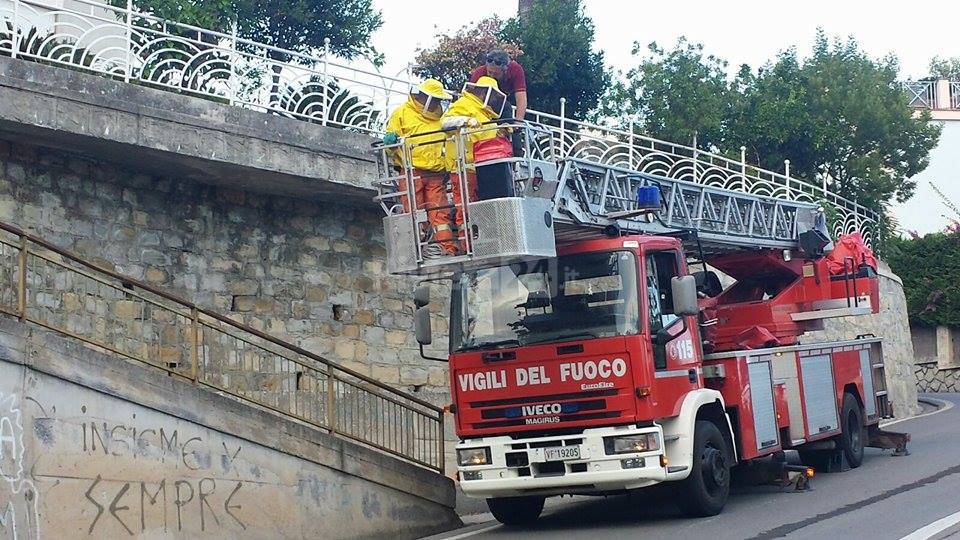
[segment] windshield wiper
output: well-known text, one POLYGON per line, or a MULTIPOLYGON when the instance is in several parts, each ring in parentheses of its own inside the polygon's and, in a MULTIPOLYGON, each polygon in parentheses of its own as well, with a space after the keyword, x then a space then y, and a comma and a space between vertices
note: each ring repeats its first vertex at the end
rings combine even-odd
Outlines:
POLYGON ((551 336, 541 339, 526 342, 525 344, 530 344, 550 342, 560 342, 574 340, 584 338, 598 338, 602 337, 598 333, 587 331, 581 331, 572 333, 562 334, 558 336, 551 336))
POLYGON ((477 344, 458 348, 457 351, 459 352, 477 350, 487 348, 497 348, 514 347, 522 345, 518 339, 504 339, 506 340, 484 342, 477 344))

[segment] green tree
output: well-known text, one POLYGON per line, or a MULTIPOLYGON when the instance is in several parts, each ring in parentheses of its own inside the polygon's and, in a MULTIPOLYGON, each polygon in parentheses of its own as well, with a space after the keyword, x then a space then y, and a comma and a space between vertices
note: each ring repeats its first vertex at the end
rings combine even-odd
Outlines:
MULTIPOLYGON (((162 19, 173 21, 215 31, 229 32, 236 17, 237 9, 234 0, 210 0, 206 1, 186 0, 145 0, 136 2, 135 9, 162 19)), ((127 0, 108 0, 114 7, 126 8, 127 0)), ((175 31, 170 27, 167 31, 175 31)), ((196 37, 196 33, 192 37, 196 37)))
POLYGON ((481 20, 475 24, 466 25, 452 33, 437 33, 436 44, 428 49, 418 49, 415 59, 414 72, 420 76, 434 78, 442 82, 446 88, 459 91, 467 80, 470 71, 482 63, 486 53, 490 50, 498 47, 504 49, 513 59, 525 53, 516 43, 502 41, 500 35, 504 22, 495 16, 481 20))
POLYGON ((583 118, 595 108, 610 83, 610 79, 604 68, 603 53, 592 50, 595 32, 592 20, 586 16, 579 0, 536 0, 522 18, 516 17, 507 21, 500 35, 502 41, 519 44, 524 53, 522 63, 525 70, 530 108, 558 114, 560 105, 560 98, 566 98, 566 113, 568 117, 583 118))
POLYGON ((322 47, 325 39, 329 38, 331 50, 338 55, 347 58, 363 56, 378 60, 380 56, 370 43, 370 37, 383 23, 381 14, 372 7, 372 0, 290 0, 267 2, 252 0, 239 0, 237 6, 239 19, 244 22, 240 31, 243 37, 269 45, 299 52, 307 51, 322 47))
POLYGON ((929 118, 914 118, 897 81, 899 66, 895 57, 873 60, 865 54, 853 38, 830 43, 823 32, 819 30, 811 57, 801 64, 793 54, 783 54, 771 68, 763 71, 749 89, 747 103, 755 107, 767 107, 788 120, 781 133, 741 123, 733 134, 744 144, 755 149, 760 164, 769 168, 781 167, 783 158, 790 158, 793 175, 812 182, 825 178, 833 191, 880 211, 891 199, 901 202, 912 196, 916 184, 910 178, 925 169, 929 162, 929 154, 938 141, 940 128, 929 123, 929 118), (789 91, 790 99, 785 99, 784 91, 789 91))
POLYGON ((775 170, 781 170, 786 159, 791 159, 792 174, 817 168, 813 141, 814 133, 810 131, 811 112, 808 108, 807 88, 802 78, 800 63, 793 48, 780 54, 776 62, 762 67, 756 75, 746 65, 742 67, 733 85, 736 97, 731 99, 728 118, 723 130, 722 147, 732 149, 745 146, 748 161, 775 170))
POLYGON ((951 57, 947 58, 936 56, 930 60, 929 69, 931 78, 943 78, 955 81, 960 80, 960 57, 951 57))
MULTIPOLYGON (((222 32, 229 33, 235 21, 239 37, 298 52, 307 52, 323 47, 325 38, 329 38, 331 50, 342 57, 351 58, 359 56, 378 57, 370 42, 370 35, 382 25, 382 16, 372 6, 372 0, 285 0, 270 2, 260 2, 252 0, 137 0, 137 9, 164 19, 222 32)), ((297 60, 277 51, 269 51, 270 58, 284 61, 297 60)), ((126 0, 111 0, 112 5, 125 8, 126 0)))
POLYGON ((937 144, 941 128, 929 122, 929 116, 915 117, 897 80, 898 64, 894 56, 875 60, 865 54, 853 38, 831 42, 822 31, 818 31, 811 57, 801 61, 791 49, 753 74, 745 65, 734 80, 728 83, 725 61, 703 55, 701 46, 682 41, 670 52, 651 45, 652 57, 630 72, 612 96, 613 110, 638 111, 644 129, 653 135, 675 141, 688 141, 693 131, 699 132, 701 145, 719 147, 735 153, 742 144, 747 147, 751 161, 769 169, 782 170, 784 159, 790 159, 792 175, 820 186, 825 177, 831 190, 881 212, 891 200, 904 201, 912 195, 916 183, 909 179, 928 166, 930 152, 937 144))
MULTIPOLYGON (((621 118, 623 125, 634 120, 637 128, 656 138, 688 144, 697 133, 699 147, 710 148, 720 144, 724 131, 724 123, 732 106, 733 94, 726 74, 727 62, 703 53, 703 45, 691 43, 681 37, 673 49, 668 51, 654 42, 647 46, 650 56, 628 71, 625 79, 616 83, 604 99, 603 115, 621 118)), ((639 43, 635 43, 632 53, 636 58, 643 49, 639 43)))

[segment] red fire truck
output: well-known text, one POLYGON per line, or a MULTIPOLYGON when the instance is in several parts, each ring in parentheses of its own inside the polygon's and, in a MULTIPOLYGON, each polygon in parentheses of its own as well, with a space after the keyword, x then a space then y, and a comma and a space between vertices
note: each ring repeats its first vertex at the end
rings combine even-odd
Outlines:
MULTIPOLYGON (((513 181, 508 193, 492 199, 450 201, 464 210, 461 256, 431 257, 426 213, 415 200, 416 172, 402 165, 416 139, 383 148, 379 200, 383 208, 390 271, 450 282, 449 367, 460 487, 466 495, 486 498, 494 517, 506 524, 526 523, 539 517, 545 497, 563 494, 611 494, 671 481, 676 487, 676 503, 686 515, 705 516, 720 513, 728 497, 732 466, 763 462, 783 464, 786 449, 796 449, 806 464, 860 466, 866 446, 904 449, 908 436, 880 431, 878 421, 893 414, 886 394, 881 339, 871 336, 832 342, 803 341, 804 332, 822 329, 824 319, 876 313, 880 304, 873 254, 855 238, 843 240, 847 249, 830 251, 821 208, 814 204, 754 195, 583 160, 555 160, 551 132, 532 124, 513 124, 512 129, 525 132, 522 157, 476 150, 477 163, 466 163, 459 148, 463 194, 472 173, 482 182, 513 181)), ((431 344, 428 284, 417 288, 417 337, 422 346, 431 344)), ((448 134, 461 148, 465 139, 462 131, 448 134)))

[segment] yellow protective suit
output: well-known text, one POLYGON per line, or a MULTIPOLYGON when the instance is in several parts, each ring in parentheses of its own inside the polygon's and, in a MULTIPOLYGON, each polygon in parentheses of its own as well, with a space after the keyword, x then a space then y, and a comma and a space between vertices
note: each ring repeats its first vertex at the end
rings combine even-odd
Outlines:
MULTIPOLYGON (((444 134, 440 133, 417 138, 417 135, 441 130, 441 118, 430 114, 423 110, 421 105, 410 95, 407 101, 392 113, 386 126, 386 132, 392 132, 402 139, 417 143, 412 152, 412 164, 414 168, 435 172, 441 172, 445 170, 445 163, 443 158, 444 134), (421 144, 428 142, 434 144, 421 144)), ((398 166, 403 166, 402 155, 399 151, 394 154, 394 161, 398 166)))
MULTIPOLYGON (((467 166, 464 181, 468 193, 463 193, 457 161, 457 137, 459 132, 455 130, 449 132, 445 150, 446 169, 450 174, 451 190, 455 208, 454 221, 460 231, 457 235, 458 241, 456 253, 463 253, 467 246, 463 237, 464 207, 466 202, 478 200, 477 176, 473 166, 474 160, 473 145, 479 141, 495 138, 499 132, 495 125, 480 126, 498 118, 499 114, 472 93, 467 91, 465 85, 465 90, 457 100, 447 109, 441 120, 444 129, 452 129, 458 127, 466 127, 462 140, 465 147, 465 159, 467 166)), ((496 90, 498 85, 493 78, 483 77, 476 82, 482 86, 488 86, 496 90)))
MULTIPOLYGON (((442 117, 441 122, 453 120, 459 117, 465 117, 475 119, 480 125, 499 118, 492 109, 486 106, 473 94, 465 92, 458 99, 454 101, 442 117)), ((466 155, 466 163, 473 164, 473 144, 479 141, 493 138, 497 136, 496 126, 483 126, 482 131, 472 131, 476 128, 467 128, 464 140, 466 155)), ((452 130, 448 135, 445 152, 446 171, 451 172, 457 172, 457 149, 455 139, 457 132, 452 130)))

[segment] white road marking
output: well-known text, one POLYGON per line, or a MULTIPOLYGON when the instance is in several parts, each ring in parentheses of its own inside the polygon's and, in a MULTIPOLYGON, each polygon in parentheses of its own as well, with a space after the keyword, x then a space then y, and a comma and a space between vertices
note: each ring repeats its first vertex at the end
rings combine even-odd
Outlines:
POLYGON ((940 533, 960 523, 960 512, 956 512, 921 528, 902 538, 901 540, 927 540, 934 537, 940 533))
POLYGON ((941 405, 937 410, 922 414, 910 417, 898 419, 888 422, 881 422, 879 427, 884 428, 905 421, 917 419, 947 411, 954 407, 953 403, 945 400, 941 400, 934 398, 925 397, 924 399, 937 402, 941 405))

